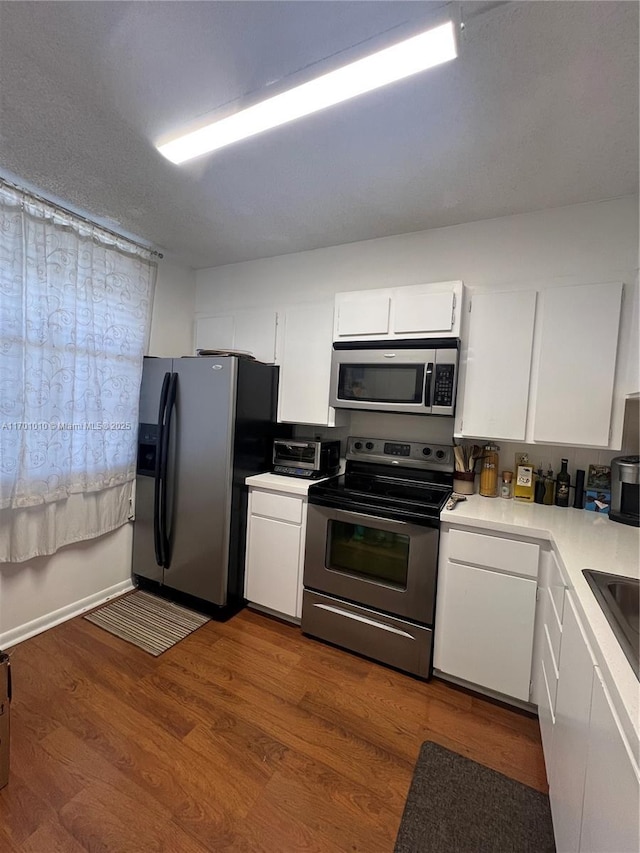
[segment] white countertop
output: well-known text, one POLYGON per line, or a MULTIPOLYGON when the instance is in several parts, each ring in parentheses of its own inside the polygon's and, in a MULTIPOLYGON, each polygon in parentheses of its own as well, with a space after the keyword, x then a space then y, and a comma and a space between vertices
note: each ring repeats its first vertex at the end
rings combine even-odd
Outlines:
POLYGON ((269 472, 248 477, 244 482, 250 487, 256 487, 302 496, 306 496, 311 485, 329 478, 315 479, 309 479, 280 475, 269 472))
POLYGON ((565 579, 572 590, 595 655, 626 731, 635 733, 636 739, 640 738, 640 685, 607 620, 582 573, 584 568, 640 579, 640 529, 610 521, 608 516, 589 511, 564 508, 472 495, 451 510, 442 510, 441 520, 446 523, 547 540, 551 543, 564 571, 565 579))

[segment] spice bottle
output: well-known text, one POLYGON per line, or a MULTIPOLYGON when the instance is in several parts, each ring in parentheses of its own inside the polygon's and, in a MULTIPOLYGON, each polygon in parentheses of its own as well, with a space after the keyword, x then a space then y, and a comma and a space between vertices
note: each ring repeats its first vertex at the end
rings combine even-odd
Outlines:
POLYGON ((502 474, 501 492, 501 497, 507 499, 512 499, 512 484, 513 472, 509 471, 503 471, 502 474))
POLYGON ((482 466, 480 480, 480 487, 479 491, 480 495, 488 497, 497 497, 499 454, 498 456, 499 446, 494 444, 489 443, 483 447, 482 462, 482 466))

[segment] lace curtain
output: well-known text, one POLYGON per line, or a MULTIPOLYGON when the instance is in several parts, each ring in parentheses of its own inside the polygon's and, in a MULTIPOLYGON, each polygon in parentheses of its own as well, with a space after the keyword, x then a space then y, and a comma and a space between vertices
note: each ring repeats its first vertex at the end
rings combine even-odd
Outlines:
MULTIPOLYGON (((0 522, 0 559, 25 559, 35 554, 50 553, 69 539, 65 533, 59 543, 49 529, 46 543, 34 541, 32 548, 16 530, 38 530, 33 509, 54 503, 57 516, 71 495, 88 495, 130 483, 135 475, 138 400, 143 356, 147 344, 156 267, 147 253, 6 186, 0 184, 0 522)), ((96 535, 95 518, 83 537, 77 518, 60 526, 73 529, 73 542, 96 535)), ((121 492, 115 500, 122 503, 121 492)))

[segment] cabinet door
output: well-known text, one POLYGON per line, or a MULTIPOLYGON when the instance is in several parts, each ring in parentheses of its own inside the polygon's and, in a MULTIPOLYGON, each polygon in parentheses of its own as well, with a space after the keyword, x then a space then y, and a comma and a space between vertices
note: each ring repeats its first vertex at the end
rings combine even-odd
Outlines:
POLYGON ((591 706, 588 756, 585 783, 580 850, 586 853, 637 853, 640 849, 640 777, 637 763, 621 726, 598 667, 596 666, 591 706))
POLYGON ((336 298, 335 339, 357 336, 386 336, 389 331, 390 293, 386 290, 379 291, 365 291, 353 293, 338 294, 336 298))
POLYGON ((589 734, 589 720, 594 668, 594 660, 577 614, 571 593, 566 592, 565 597, 559 672, 557 692, 553 747, 549 754, 545 751, 555 838, 557 849, 563 853, 574 853, 579 850, 583 795, 589 734))
POLYGON ((336 424, 335 410, 329 406, 329 389, 331 370, 331 355, 334 305, 330 302, 288 308, 284 313, 282 328, 283 336, 280 365, 278 408, 278 420, 282 422, 331 426, 336 424))
POLYGON ((302 539, 302 526, 279 521, 251 514, 249 521, 247 545, 245 594, 248 601, 292 617, 296 617, 299 592, 300 555, 302 539))
POLYGON ((472 436, 490 436, 497 439, 523 440, 525 436, 529 393, 536 299, 537 293, 532 291, 475 294, 472 299, 469 337, 462 411, 461 434, 472 436))
POLYGON ((196 349, 236 349, 251 353, 257 360, 272 364, 275 360, 277 316, 276 311, 261 310, 239 311, 235 313, 197 319, 195 333, 196 349))
POLYGON ((539 441, 606 447, 609 443, 609 437, 622 292, 622 283, 547 289, 542 295, 542 331, 539 370, 536 392, 533 439, 539 441))
POLYGON ((234 339, 235 329, 234 318, 230 315, 198 318, 195 325, 195 349, 230 349, 234 348, 234 339))
POLYGON ((434 666, 443 672, 501 693, 525 701, 529 701, 537 582, 530 579, 516 577, 452 562, 448 559, 440 569, 437 602, 434 666))
POLYGON ((452 330, 454 322, 454 304, 455 298, 453 292, 433 293, 416 293, 416 288, 398 288, 394 295, 392 332, 401 335, 405 334, 418 335, 437 333, 447 333, 452 330))

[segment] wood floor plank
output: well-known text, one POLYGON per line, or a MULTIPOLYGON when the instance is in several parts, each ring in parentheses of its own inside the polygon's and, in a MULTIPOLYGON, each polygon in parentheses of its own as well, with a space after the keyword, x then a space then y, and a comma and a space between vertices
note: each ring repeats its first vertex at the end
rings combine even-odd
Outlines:
POLYGON ((19 848, 20 853, 85 853, 86 848, 77 841, 57 822, 42 824, 19 848))
POLYGON ((537 720, 440 681, 423 682, 304 636, 295 627, 246 609, 227 623, 209 622, 156 659, 83 619, 74 619, 17 646, 13 651, 12 768, 9 786, 0 792, 0 853, 151 853, 155 851, 237 853, 391 853, 418 751, 423 740, 431 739, 543 791, 546 785, 537 720))
POLYGON ((204 847, 177 826, 170 818, 160 823, 140 822, 138 804, 132 800, 114 797, 114 793, 109 786, 97 783, 88 786, 60 811, 60 821, 70 835, 74 837, 84 849, 97 853, 141 853, 176 853, 205 853, 209 848, 204 847))
MULTIPOLYGON (((384 788, 386 796, 399 805, 404 803, 406 792, 405 780, 407 764, 399 761, 387 750, 373 745, 358 732, 330 723, 298 706, 269 693, 260 692, 250 683, 237 678, 230 684, 220 684, 202 679, 196 683, 190 682, 193 689, 205 700, 213 703, 240 717, 291 748, 324 762, 355 782, 360 782, 362 765, 367 767, 367 782, 375 789, 384 788)), ((171 679, 184 683, 191 680, 182 668, 170 670, 171 679)), ((168 667, 162 674, 169 673, 168 667)), ((217 677, 213 671, 212 680, 217 677)))

